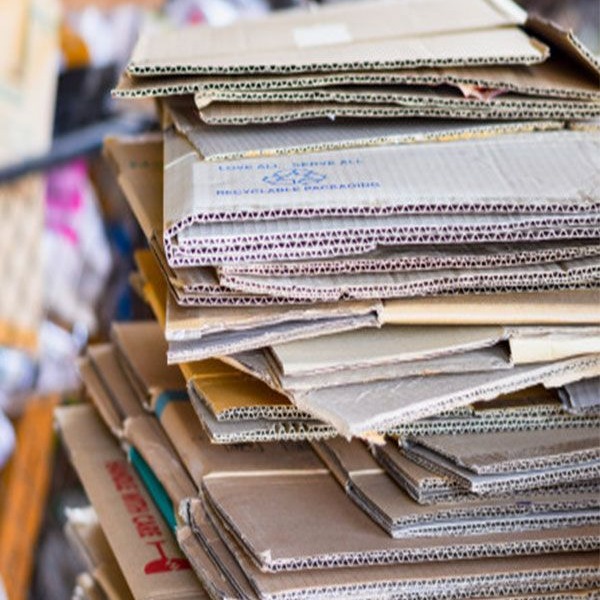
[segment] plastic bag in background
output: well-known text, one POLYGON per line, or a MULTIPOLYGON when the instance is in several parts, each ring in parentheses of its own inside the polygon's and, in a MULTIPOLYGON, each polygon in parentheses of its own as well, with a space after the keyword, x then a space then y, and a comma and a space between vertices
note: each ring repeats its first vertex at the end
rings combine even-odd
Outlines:
POLYGON ((88 178, 87 167, 83 160, 77 160, 53 170, 48 174, 46 201, 46 223, 43 248, 45 281, 44 291, 46 308, 50 315, 54 315, 71 326, 93 333, 97 327, 95 308, 109 276, 111 267, 111 255, 94 189, 88 178))
MULTIPOLYGON (((0 469, 3 468, 14 450, 15 444, 15 435, 13 427, 11 423, 0 409, 0 469)), ((2 599, 2 586, 0 581, 0 600, 2 599)))
POLYGON ((77 390, 80 384, 76 364, 77 358, 87 341, 86 332, 76 329, 70 332, 46 320, 40 328, 38 353, 35 357, 23 351, 12 348, 0 346, 0 411, 17 418, 23 411, 27 400, 33 395, 42 395, 54 393, 63 394, 77 390))

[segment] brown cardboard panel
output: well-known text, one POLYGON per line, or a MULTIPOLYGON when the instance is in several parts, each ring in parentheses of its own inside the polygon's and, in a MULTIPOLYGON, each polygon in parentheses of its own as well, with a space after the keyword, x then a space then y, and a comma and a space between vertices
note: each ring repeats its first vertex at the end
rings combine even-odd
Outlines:
POLYGON ((462 504, 452 503, 438 503, 434 506, 422 506, 410 498, 377 464, 364 444, 358 441, 349 442, 339 437, 324 442, 313 442, 313 447, 350 498, 376 522, 394 537, 409 537, 422 535, 475 534, 479 532, 517 531, 539 529, 554 525, 577 525, 598 523, 600 505, 595 492, 564 494, 536 492, 517 494, 511 497, 470 500, 466 498, 462 504))
POLYGON ((201 598, 206 597, 188 562, 184 559, 171 532, 118 446, 104 427, 91 407, 82 405, 57 409, 56 418, 73 464, 96 511, 101 525, 134 597, 143 599, 178 598, 201 598))
POLYGON ((272 464, 270 472, 254 476, 250 473, 208 475, 203 478, 203 489, 207 499, 239 543, 264 572, 277 572, 300 569, 325 568, 345 565, 416 563, 426 560, 449 560, 469 557, 518 555, 523 553, 557 551, 566 546, 583 550, 596 536, 596 527, 585 527, 477 536, 426 537, 414 539, 392 539, 346 497, 343 491, 329 474, 315 473, 308 463, 296 471, 277 472, 272 464), (281 535, 282 529, 296 534, 281 535))
POLYGON ((380 594, 400 594, 408 599, 418 599, 424 593, 434 594, 436 598, 470 598, 493 589, 495 593, 525 589, 531 591, 541 585, 547 589, 560 589, 562 577, 554 570, 553 565, 570 565, 566 570, 574 575, 567 586, 575 588, 593 585, 586 565, 592 558, 584 558, 586 554, 556 555, 459 561, 443 561, 415 564, 406 569, 395 565, 376 565, 269 573, 262 572, 249 558, 211 508, 198 501, 192 501, 188 509, 192 527, 198 537, 210 539, 212 544, 215 536, 225 544, 239 565, 236 570, 229 570, 239 578, 240 567, 251 582, 259 597, 266 599, 320 597, 327 593, 347 597, 358 593, 370 597, 380 594), (545 575, 545 579, 536 581, 536 572, 545 575))
POLYGON ((511 2, 488 2, 480 0, 461 0, 450 13, 447 5, 437 0, 425 2, 381 2, 376 6, 357 5, 333 6, 314 11, 289 11, 273 15, 261 20, 241 21, 231 26, 220 28, 198 27, 142 37, 138 42, 128 67, 128 72, 135 75, 210 73, 255 73, 348 70, 360 68, 374 69, 448 65, 488 64, 492 63, 529 64, 543 61, 548 55, 546 47, 532 40, 515 26, 525 22, 524 12, 511 2))

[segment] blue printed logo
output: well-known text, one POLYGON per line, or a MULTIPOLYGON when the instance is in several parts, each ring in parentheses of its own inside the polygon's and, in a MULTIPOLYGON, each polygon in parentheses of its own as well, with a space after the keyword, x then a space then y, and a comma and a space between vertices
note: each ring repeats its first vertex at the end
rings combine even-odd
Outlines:
POLYGON ((279 170, 270 175, 263 177, 262 182, 275 186, 280 185, 307 185, 321 183, 327 176, 310 169, 304 168, 294 168, 287 170, 279 170))

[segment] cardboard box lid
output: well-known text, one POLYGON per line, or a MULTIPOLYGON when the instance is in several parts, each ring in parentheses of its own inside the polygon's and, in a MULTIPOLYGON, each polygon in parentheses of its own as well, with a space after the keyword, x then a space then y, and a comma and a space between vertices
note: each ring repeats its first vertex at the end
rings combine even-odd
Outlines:
POLYGON ((294 397, 294 402, 299 408, 332 425, 343 435, 349 437, 353 435, 366 435, 370 431, 379 431, 477 401, 492 399, 503 393, 514 391, 542 383, 548 387, 557 387, 573 381, 597 375, 600 364, 600 358, 597 354, 549 363, 521 366, 508 370, 500 370, 487 373, 406 378, 363 385, 358 384, 314 391, 294 397))
POLYGON ((189 565, 182 555, 173 536, 138 477, 129 464, 117 444, 99 421, 94 409, 88 405, 57 408, 56 418, 73 464, 98 515, 99 520, 130 588, 135 598, 204 598, 205 594, 189 565), (135 501, 135 513, 131 504, 135 501))
POLYGON ((525 13, 511 2, 498 2, 490 0, 463 0, 449 12, 448 5, 438 0, 429 0, 425 2, 379 2, 376 6, 360 4, 327 7, 314 11, 290 11, 278 13, 261 20, 243 21, 221 28, 196 27, 139 38, 127 71, 135 75, 207 73, 226 73, 346 70, 361 68, 383 68, 497 63, 528 64, 544 61, 548 48, 530 38, 515 26, 525 22, 525 13))

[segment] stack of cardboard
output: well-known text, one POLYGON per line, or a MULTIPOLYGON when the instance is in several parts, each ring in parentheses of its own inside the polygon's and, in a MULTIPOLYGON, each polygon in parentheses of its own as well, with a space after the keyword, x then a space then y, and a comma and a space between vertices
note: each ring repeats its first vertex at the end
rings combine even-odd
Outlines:
MULTIPOLYGON (((598 139, 591 119, 600 114, 597 61, 572 35, 525 15, 509 1, 463 0, 451 6, 438 0, 343 4, 311 12, 291 12, 218 30, 203 28, 141 39, 116 93, 159 97, 162 134, 106 141, 106 153, 150 246, 137 254, 133 284, 151 306, 158 322, 115 323, 110 343, 90 348, 80 370, 92 405, 60 409, 57 419, 98 518, 133 597, 294 598, 374 598, 593 597, 599 587, 598 546, 600 451, 597 437, 600 365, 598 139), (153 580, 152 553, 172 570, 153 580), (151 496, 177 538, 183 558, 147 496, 151 496), (130 454, 129 466, 96 413, 130 454), (352 119, 319 121, 322 115, 352 119)), ((102 587, 93 562, 89 574, 102 587)))

